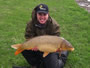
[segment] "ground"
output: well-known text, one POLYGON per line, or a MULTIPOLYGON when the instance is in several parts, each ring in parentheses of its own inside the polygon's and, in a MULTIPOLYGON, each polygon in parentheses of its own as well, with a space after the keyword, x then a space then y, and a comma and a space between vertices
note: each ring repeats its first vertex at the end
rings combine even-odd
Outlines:
MULTIPOLYGON (((47 4, 50 10, 50 16, 54 18, 60 25, 61 35, 61 37, 64 37, 66 39, 74 46, 75 50, 69 54, 67 61, 64 68, 90 68, 90 36, 90 13, 85 10, 85 9, 80 7, 76 2, 76 0, 0 0, 0 68, 12 68, 12 66, 29 66, 29 65, 22 55, 23 54, 20 54, 16 56, 15 57, 14 53, 16 50, 15 51, 12 47, 11 49, 11 45, 22 43, 25 41, 24 34, 25 34, 25 30, 27 22, 31 20, 31 15, 33 8, 37 5, 41 3, 43 3, 47 4)), ((78 3, 84 2, 83 3, 82 7, 86 2, 84 1, 78 1, 78 3)), ((85 6, 90 6, 89 4, 85 6)))

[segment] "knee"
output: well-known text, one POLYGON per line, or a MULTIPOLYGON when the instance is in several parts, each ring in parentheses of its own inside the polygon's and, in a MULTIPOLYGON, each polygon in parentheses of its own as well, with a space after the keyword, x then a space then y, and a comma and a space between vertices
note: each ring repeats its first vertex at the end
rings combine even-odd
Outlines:
POLYGON ((60 57, 64 63, 65 64, 68 57, 69 52, 68 51, 64 51, 61 53, 61 57, 60 57))
POLYGON ((59 64, 59 68, 63 68, 64 67, 64 63, 61 59, 57 60, 60 62, 58 62, 59 64))
POLYGON ((56 53, 52 53, 48 54, 45 58, 45 60, 52 60, 57 59, 59 55, 56 53))
POLYGON ((50 53, 49 55, 44 58, 44 64, 46 68, 63 68, 64 67, 64 63, 63 63, 62 59, 59 59, 59 54, 57 53, 50 53))

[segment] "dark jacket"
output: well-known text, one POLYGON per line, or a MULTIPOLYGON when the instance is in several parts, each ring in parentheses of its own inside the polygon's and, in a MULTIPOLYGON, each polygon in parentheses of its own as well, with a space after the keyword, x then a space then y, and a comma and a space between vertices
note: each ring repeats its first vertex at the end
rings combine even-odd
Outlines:
POLYGON ((37 8, 35 7, 32 13, 32 17, 31 21, 28 22, 26 28, 25 32, 25 36, 26 40, 30 39, 36 36, 45 35, 53 35, 60 36, 60 27, 58 23, 52 18, 51 19, 50 15, 46 23, 47 24, 40 24, 37 20, 36 13, 35 9, 37 8))

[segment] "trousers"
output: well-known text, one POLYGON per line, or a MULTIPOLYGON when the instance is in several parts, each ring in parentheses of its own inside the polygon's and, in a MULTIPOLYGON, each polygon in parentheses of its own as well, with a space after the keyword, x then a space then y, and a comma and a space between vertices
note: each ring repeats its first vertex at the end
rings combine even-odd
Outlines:
POLYGON ((61 52, 61 56, 60 57, 58 52, 48 54, 46 57, 43 57, 43 52, 38 51, 24 50, 22 53, 22 54, 28 63, 33 66, 37 66, 37 68, 40 68, 41 63, 43 67, 44 68, 63 68, 66 62, 67 58, 69 52, 67 51, 65 51, 61 52))

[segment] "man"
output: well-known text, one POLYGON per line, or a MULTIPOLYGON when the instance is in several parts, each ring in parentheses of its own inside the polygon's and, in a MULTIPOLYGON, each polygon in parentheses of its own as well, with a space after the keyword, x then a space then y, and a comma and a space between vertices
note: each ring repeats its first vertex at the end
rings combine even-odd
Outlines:
MULTIPOLYGON (((32 38, 37 36, 46 35, 60 36, 60 29, 59 25, 54 19, 50 17, 49 12, 48 6, 44 4, 39 4, 39 5, 35 7, 32 13, 32 20, 27 24, 26 29, 25 35, 26 41, 27 41, 32 38)), ((64 65, 66 61, 68 53, 67 51, 62 52, 60 57, 58 52, 54 53, 50 53, 49 55, 44 58, 43 57, 43 52, 38 51, 37 48, 35 48, 31 50, 24 50, 22 53, 22 54, 27 61, 31 66, 31 68, 40 68, 41 63, 43 66, 43 68, 63 68, 64 65)))

